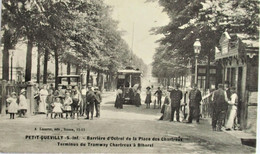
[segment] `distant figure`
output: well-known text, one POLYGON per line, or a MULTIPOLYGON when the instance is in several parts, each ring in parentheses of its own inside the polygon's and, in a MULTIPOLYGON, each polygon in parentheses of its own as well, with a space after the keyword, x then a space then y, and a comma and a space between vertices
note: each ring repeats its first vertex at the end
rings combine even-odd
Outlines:
POLYGON ((12 92, 11 95, 12 96, 6 99, 7 103, 9 103, 8 108, 8 112, 10 115, 10 119, 14 119, 15 117, 15 115, 18 111, 17 97, 15 92, 12 92))
POLYGON ((49 113, 50 115, 50 117, 53 118, 53 113, 52 115, 53 111, 53 107, 54 97, 52 89, 49 89, 49 94, 46 99, 46 112, 47 110, 46 114, 46 118, 48 118, 49 113))
POLYGON ((67 92, 65 95, 64 104, 64 111, 66 114, 66 120, 68 117, 68 115, 69 113, 71 118, 72 116, 72 107, 73 101, 71 97, 70 98, 70 93, 67 92))
POLYGON ((170 102, 170 100, 168 92, 166 92, 165 95, 165 97, 163 105, 161 111, 162 115, 159 120, 170 120, 171 118, 171 107, 169 106, 170 102))
POLYGON ((154 94, 155 96, 157 93, 157 104, 160 106, 157 108, 161 108, 161 103, 162 95, 162 91, 159 86, 158 89, 154 94))
POLYGON ((218 89, 213 92, 212 100, 213 102, 213 112, 212 123, 212 127, 213 131, 222 131, 221 129, 224 121, 227 107, 228 103, 227 105, 228 100, 227 96, 226 91, 223 90, 223 84, 219 84, 218 87, 218 89))
POLYGON ((150 108, 150 103, 152 102, 151 95, 151 91, 150 90, 151 88, 149 86, 145 89, 147 90, 146 93, 146 99, 145 100, 146 108, 150 108))
POLYGON ((53 105, 54 106, 53 111, 55 114, 54 118, 56 118, 58 116, 60 118, 62 118, 61 114, 62 116, 62 109, 63 105, 62 107, 61 101, 59 97, 56 97, 54 102, 53 105))
POLYGON ((116 95, 115 108, 123 109, 123 94, 122 87, 120 86, 117 91, 116 95))
POLYGON ((22 117, 23 116, 24 118, 27 111, 28 105, 27 104, 27 100, 25 96, 26 92, 25 88, 24 90, 23 88, 20 93, 19 100, 19 108, 20 112, 19 113, 19 117, 22 117))
POLYGON ((46 102, 47 104, 46 100, 48 95, 49 94, 47 89, 47 85, 43 85, 43 87, 40 91, 39 93, 40 95, 39 109, 38 112, 41 113, 46 113, 46 102))
POLYGON ((81 93, 82 99, 82 108, 80 112, 81 116, 84 116, 84 113, 86 113, 86 105, 87 107, 86 102, 86 95, 87 91, 85 83, 84 85, 82 85, 81 93))
POLYGON ((138 87, 135 94, 135 104, 137 107, 141 106, 141 95, 140 97, 141 92, 141 88, 139 85, 138 87))
POLYGON ((86 96, 87 106, 87 110, 86 114, 87 112, 87 117, 84 119, 89 119, 89 113, 91 113, 91 120, 93 120, 94 109, 95 101, 96 97, 94 93, 94 89, 90 84, 88 87, 88 91, 86 96))
POLYGON ((183 91, 179 90, 180 85, 177 83, 176 83, 173 90, 170 92, 171 104, 171 120, 169 121, 174 121, 174 115, 176 110, 176 121, 179 122, 180 122, 179 115, 180 107, 180 103, 183 96, 182 92, 183 91))
POLYGON ((197 84, 194 84, 193 89, 190 91, 189 96, 189 116, 187 124, 188 123, 192 123, 193 118, 195 118, 197 123, 199 123, 200 115, 200 102, 202 99, 201 93, 200 90, 197 89, 197 84))
POLYGON ((238 97, 236 93, 236 89, 235 87, 231 87, 231 100, 229 101, 228 102, 231 108, 230 112, 226 125, 226 130, 230 130, 235 129, 237 122, 236 123, 237 109, 238 101, 238 97))
POLYGON ((95 105, 96 117, 100 117, 100 105, 102 101, 101 92, 100 92, 98 87, 95 87, 94 89, 94 93, 96 98, 95 101, 95 105))

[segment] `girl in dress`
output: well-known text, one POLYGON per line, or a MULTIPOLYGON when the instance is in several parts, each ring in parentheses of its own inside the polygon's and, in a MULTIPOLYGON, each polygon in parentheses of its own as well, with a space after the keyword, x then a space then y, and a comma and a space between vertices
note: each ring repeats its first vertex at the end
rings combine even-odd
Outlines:
POLYGON ((7 103, 9 103, 8 108, 8 112, 10 115, 10 119, 14 119, 14 117, 18 110, 17 97, 15 92, 12 92, 11 95, 11 97, 7 98, 7 103))
POLYGON ((231 87, 231 99, 232 100, 228 101, 229 105, 231 105, 231 108, 228 120, 226 124, 226 130, 232 130, 230 129, 234 128, 234 124, 237 114, 237 113, 238 97, 236 93, 236 89, 235 87, 231 87))
POLYGON ((22 89, 20 93, 19 99, 19 103, 18 107, 20 111, 19 116, 20 118, 22 114, 23 116, 24 117, 25 117, 25 113, 26 115, 28 105, 27 104, 27 100, 25 96, 26 94, 26 90, 24 89, 22 89))
POLYGON ((43 89, 41 89, 39 93, 40 95, 40 96, 39 111, 37 112, 42 113, 46 113, 46 99, 48 95, 47 85, 43 85, 43 89))
POLYGON ((146 108, 150 108, 150 103, 152 102, 151 97, 151 91, 150 90, 151 88, 149 86, 145 89, 147 89, 146 93, 146 97, 145 101, 146 105, 146 108))
POLYGON ((62 105, 59 97, 57 97, 56 96, 55 101, 53 104, 54 108, 53 109, 53 113, 55 113, 54 119, 55 117, 56 119, 57 114, 61 119, 62 111, 63 106, 62 105))
POLYGON ((66 114, 66 119, 68 118, 68 114, 69 112, 71 117, 72 116, 71 113, 72 115, 71 110, 71 105, 73 102, 71 96, 70 98, 70 93, 67 92, 65 95, 67 96, 65 96, 64 105, 64 111, 66 114))

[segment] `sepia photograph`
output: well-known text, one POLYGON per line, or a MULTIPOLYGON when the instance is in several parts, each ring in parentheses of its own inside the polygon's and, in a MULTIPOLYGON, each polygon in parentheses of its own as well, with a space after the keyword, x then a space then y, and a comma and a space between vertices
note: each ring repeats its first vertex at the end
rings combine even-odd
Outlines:
POLYGON ((0 56, 0 153, 204 153, 258 153, 257 132, 258 114, 259 44, 259 17, 260 1, 256 0, 0 0, 1 51, 0 56))

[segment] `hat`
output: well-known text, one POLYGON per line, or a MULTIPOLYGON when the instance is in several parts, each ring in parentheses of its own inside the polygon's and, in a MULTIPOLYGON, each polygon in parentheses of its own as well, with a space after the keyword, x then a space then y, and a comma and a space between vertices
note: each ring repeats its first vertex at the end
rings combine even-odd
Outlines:
POLYGON ((151 89, 149 85, 146 89, 151 89))
POLYGON ((14 92, 12 92, 11 95, 16 95, 16 93, 14 92))
POLYGON ((179 88, 181 86, 179 85, 181 84, 177 83, 174 85, 179 88))
POLYGON ((25 88, 24 90, 23 88, 20 93, 22 93, 26 92, 25 88))
POLYGON ((99 88, 98 87, 94 87, 94 90, 99 90, 99 88))

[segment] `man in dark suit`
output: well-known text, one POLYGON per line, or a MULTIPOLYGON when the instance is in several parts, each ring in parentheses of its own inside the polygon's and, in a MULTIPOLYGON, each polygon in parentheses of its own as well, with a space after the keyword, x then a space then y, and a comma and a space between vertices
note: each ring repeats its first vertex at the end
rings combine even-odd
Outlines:
POLYGON ((223 124, 228 105, 228 100, 226 92, 223 88, 223 84, 219 84, 218 87, 218 89, 213 92, 212 100, 213 102, 213 112, 212 123, 212 127, 213 131, 221 131, 221 128, 223 124))
POLYGON ((84 119, 89 119, 89 111, 91 114, 91 120, 93 120, 94 106, 95 101, 96 97, 94 93, 94 91, 91 85, 88 86, 88 92, 87 90, 86 97, 87 107, 86 111, 87 117, 84 119))
POLYGON ((182 92, 183 91, 179 90, 180 85, 177 83, 176 82, 175 87, 172 91, 171 89, 170 95, 171 103, 171 120, 169 121, 174 121, 174 116, 176 110, 176 118, 177 122, 180 122, 179 118, 180 102, 183 96, 182 92))
POLYGON ((94 89, 95 99, 95 105, 96 117, 100 117, 100 104, 102 101, 101 93, 100 92, 98 88, 99 87, 95 87, 94 89))
POLYGON ((197 123, 199 123, 200 113, 200 102, 202 99, 201 93, 200 90, 197 89, 197 84, 194 84, 193 89, 190 91, 189 96, 189 116, 187 124, 188 123, 192 123, 193 118, 195 118, 197 123))

